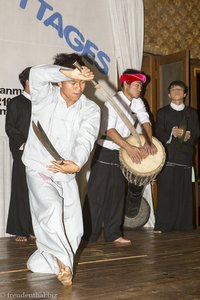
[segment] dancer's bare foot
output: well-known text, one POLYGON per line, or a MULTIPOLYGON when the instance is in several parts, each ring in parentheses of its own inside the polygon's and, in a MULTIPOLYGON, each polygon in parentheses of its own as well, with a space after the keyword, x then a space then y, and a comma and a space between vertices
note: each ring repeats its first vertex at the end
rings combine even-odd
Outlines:
POLYGON ((60 270, 59 274, 57 276, 58 280, 64 285, 67 286, 71 286, 72 284, 72 274, 71 269, 67 266, 61 261, 57 258, 57 262, 60 270))
POLYGON ((58 280, 65 286, 71 286, 72 284, 72 273, 69 267, 64 267, 66 268, 61 269, 58 275, 57 276, 58 280))
POLYGON ((160 230, 154 230, 153 232, 156 234, 162 234, 162 231, 160 230))
POLYGON ((123 238, 124 237, 119 237, 118 239, 114 240, 114 243, 124 245, 130 245, 131 244, 131 240, 123 238))
POLYGON ((16 242, 27 242, 27 237, 25 236, 16 236, 15 239, 16 242))

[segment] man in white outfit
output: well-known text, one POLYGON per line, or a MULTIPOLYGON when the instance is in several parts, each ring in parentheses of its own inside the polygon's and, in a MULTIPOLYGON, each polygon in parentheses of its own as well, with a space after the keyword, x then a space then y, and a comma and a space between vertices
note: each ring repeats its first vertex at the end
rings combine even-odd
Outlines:
MULTIPOLYGON (((113 99, 127 117, 132 124, 136 127, 137 119, 141 125, 138 131, 142 129, 145 133, 146 141, 143 147, 136 147, 129 144, 125 139, 130 135, 130 131, 110 104, 106 102, 102 112, 102 119, 100 133, 100 139, 98 139, 91 167, 90 177, 88 183, 88 192, 84 206, 84 221, 85 233, 84 238, 94 243, 100 235, 103 223, 105 241, 112 242, 123 245, 129 245, 132 241, 123 237, 122 229, 124 209, 124 203, 126 192, 126 183, 120 167, 119 158, 119 149, 120 147, 126 151, 134 163, 140 164, 143 158, 149 155, 153 155, 158 151, 152 141, 152 130, 149 115, 146 110, 143 100, 139 97, 142 89, 142 85, 146 80, 146 76, 138 71, 131 69, 126 69, 119 79, 122 84, 122 90, 117 93, 113 99)), ((143 190, 143 186, 137 186, 133 184, 129 184, 128 193, 126 201, 126 213, 135 214, 135 207, 140 207, 143 190)))
POLYGON ((78 189, 74 173, 78 172, 88 159, 98 134, 100 121, 100 109, 94 102, 88 99, 82 94, 85 87, 85 82, 94 78, 93 73, 87 68, 83 66, 81 72, 72 65, 76 61, 83 65, 80 55, 74 54, 66 54, 62 53, 55 56, 54 65, 44 65, 33 67, 30 72, 30 87, 32 106, 32 113, 31 120, 37 124, 38 120, 55 148, 64 159, 64 164, 54 161, 51 156, 38 139, 33 130, 31 125, 23 156, 23 162, 26 167, 27 181, 29 189, 30 205, 34 230, 36 238, 37 250, 32 254, 27 263, 28 268, 33 272, 48 273, 56 274, 58 279, 66 286, 72 285, 73 263, 75 254, 80 242, 83 232, 82 215, 78 189))

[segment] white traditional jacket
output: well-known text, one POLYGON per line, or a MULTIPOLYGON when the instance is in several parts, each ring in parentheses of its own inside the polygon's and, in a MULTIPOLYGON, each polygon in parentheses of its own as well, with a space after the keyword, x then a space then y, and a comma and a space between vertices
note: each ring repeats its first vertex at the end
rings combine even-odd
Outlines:
MULTIPOLYGON (((31 94, 32 108, 32 115, 31 119, 37 124, 37 121, 39 121, 50 140, 60 155, 64 159, 72 161, 81 167, 85 164, 88 159, 93 147, 98 134, 100 122, 100 109, 97 104, 82 95, 76 103, 69 107, 67 107, 66 103, 60 94, 60 89, 55 83, 67 80, 71 80, 60 72, 60 66, 52 65, 43 65, 34 67, 31 69, 29 81, 31 94)), ((76 176, 73 174, 53 173, 47 170, 47 168, 54 159, 47 151, 37 138, 33 130, 31 122, 28 137, 23 156, 23 161, 26 166, 53 178, 53 180, 69 181, 76 176)))

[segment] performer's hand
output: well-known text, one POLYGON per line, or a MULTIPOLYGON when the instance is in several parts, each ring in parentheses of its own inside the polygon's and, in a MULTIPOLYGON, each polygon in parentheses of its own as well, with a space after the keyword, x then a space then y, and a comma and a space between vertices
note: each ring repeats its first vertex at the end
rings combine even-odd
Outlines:
POLYGON ((182 136, 184 132, 185 131, 181 128, 175 127, 172 129, 172 132, 175 138, 176 137, 180 137, 178 138, 182 137, 182 136))
POLYGON ((137 147, 130 145, 126 148, 127 153, 130 157, 133 162, 137 164, 140 164, 143 158, 145 158, 144 148, 143 150, 142 147, 137 147))
POLYGON ((94 77, 94 75, 92 71, 88 68, 84 66, 83 66, 80 72, 77 68, 75 69, 71 69, 65 70, 67 69, 61 69, 61 72, 66 76, 74 80, 78 80, 89 81, 93 79, 94 77))
POLYGON ((149 155, 155 155, 157 152, 158 151, 156 147, 153 143, 150 144, 146 142, 145 143, 143 147, 146 151, 148 154, 149 155))
POLYGON ((60 172, 63 173, 68 174, 72 174, 78 172, 80 169, 80 167, 73 162, 68 160, 64 160, 62 165, 61 163, 60 165, 60 163, 56 161, 52 161, 52 165, 48 166, 48 170, 54 173, 60 172))
POLYGON ((187 142, 191 137, 191 132, 190 131, 186 131, 184 139, 184 142, 187 142))

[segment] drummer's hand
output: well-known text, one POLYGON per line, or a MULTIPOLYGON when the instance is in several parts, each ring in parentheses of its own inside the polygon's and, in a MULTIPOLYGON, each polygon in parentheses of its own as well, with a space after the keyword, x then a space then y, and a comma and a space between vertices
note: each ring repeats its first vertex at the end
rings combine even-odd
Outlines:
POLYGON ((64 160, 62 165, 59 161, 52 161, 52 165, 48 166, 48 170, 54 173, 55 173, 59 172, 67 174, 72 174, 78 172, 80 169, 81 168, 72 161, 68 160, 64 160))
POLYGON ((150 144, 146 142, 145 143, 143 147, 148 154, 149 155, 155 155, 157 152, 158 151, 156 147, 153 143, 150 144))
POLYGON ((126 150, 128 155, 129 155, 133 162, 137 164, 140 164, 143 158, 144 158, 144 154, 142 149, 141 147, 137 147, 133 146, 129 145, 131 146, 128 146, 126 150))

